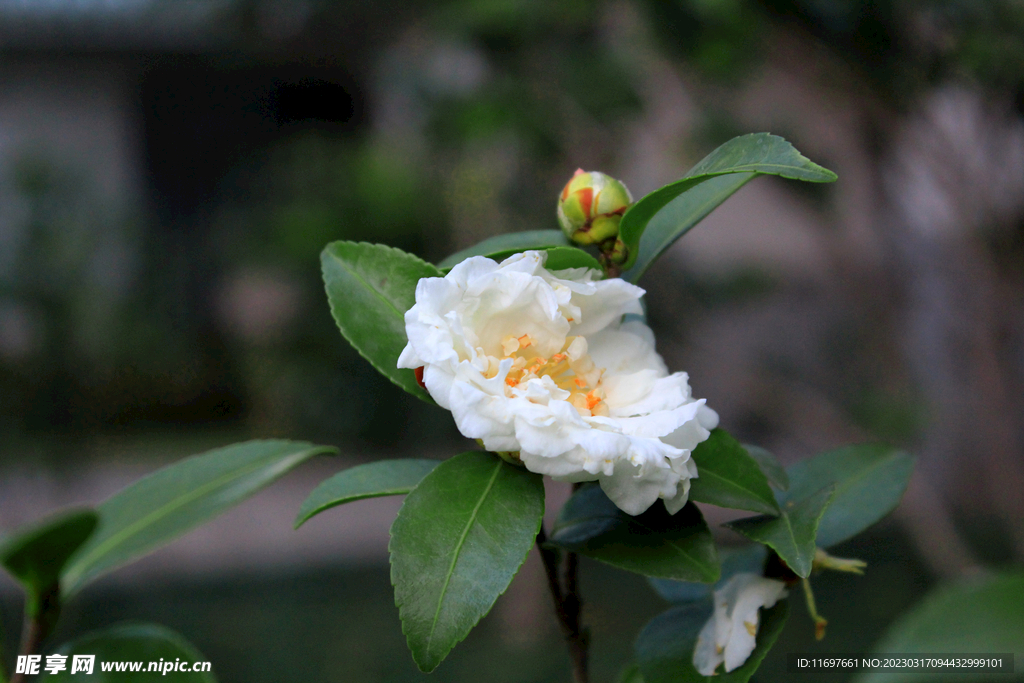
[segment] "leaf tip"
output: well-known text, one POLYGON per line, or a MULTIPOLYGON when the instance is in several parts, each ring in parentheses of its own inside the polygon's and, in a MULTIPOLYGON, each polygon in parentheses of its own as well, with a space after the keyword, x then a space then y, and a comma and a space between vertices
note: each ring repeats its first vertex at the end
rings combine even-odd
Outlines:
POLYGON ((314 451, 313 455, 326 455, 335 456, 340 455, 340 447, 329 445, 311 445, 314 451))

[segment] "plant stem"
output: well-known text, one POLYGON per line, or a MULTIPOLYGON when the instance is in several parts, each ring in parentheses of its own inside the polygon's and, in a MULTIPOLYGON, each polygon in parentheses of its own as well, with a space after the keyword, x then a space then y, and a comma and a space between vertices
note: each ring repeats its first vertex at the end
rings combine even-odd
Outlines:
POLYGON ((809 613, 815 624, 815 639, 819 641, 825 637, 825 633, 828 621, 817 613, 814 596, 808 579, 804 578, 802 581, 805 597, 809 613))
POLYGON ((574 683, 588 683, 588 637, 581 627, 580 620, 582 605, 578 590, 578 556, 571 552, 567 554, 564 576, 564 591, 559 576, 559 552, 546 546, 546 535, 542 526, 537 537, 537 545, 545 568, 557 618, 567 645, 572 663, 574 683))
MULTIPOLYGON (((40 647, 45 636, 43 626, 40 619, 37 618, 26 621, 20 654, 25 655, 35 654, 40 647)), ((10 683, 23 683, 26 673, 15 673, 12 678, 10 683)))
MULTIPOLYGON (((56 623, 61 610, 59 584, 55 583, 34 598, 30 597, 31 603, 27 606, 25 624, 23 631, 20 655, 26 655, 39 654, 44 640, 49 635, 56 623)), ((24 683, 27 674, 15 672, 9 683, 24 683)))

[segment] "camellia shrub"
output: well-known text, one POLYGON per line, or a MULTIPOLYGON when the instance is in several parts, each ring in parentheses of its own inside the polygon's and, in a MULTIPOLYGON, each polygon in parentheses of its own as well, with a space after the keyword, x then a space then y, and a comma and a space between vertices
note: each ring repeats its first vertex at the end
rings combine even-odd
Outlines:
MULTIPOLYGON (((319 484, 300 509, 295 526, 338 505, 368 497, 406 495, 391 531, 389 549, 396 604, 412 658, 423 672, 433 671, 491 608, 536 544, 539 549, 576 682, 588 681, 588 644, 577 580, 579 555, 645 576, 673 606, 638 633, 634 662, 623 662, 625 681, 748 681, 786 622, 790 598, 802 594, 821 639, 827 623, 816 612, 809 578, 825 570, 862 572, 863 562, 832 557, 826 550, 876 523, 899 503, 913 469, 911 456, 883 445, 851 445, 784 468, 764 449, 740 443, 719 424, 718 414, 690 385, 686 373, 666 368, 645 319, 644 290, 634 284, 667 248, 746 183, 763 174, 810 182, 832 182, 837 178, 775 135, 757 134, 733 138, 698 164, 687 176, 635 201, 624 184, 601 173, 578 171, 559 194, 556 213, 560 228, 496 236, 435 265, 385 245, 337 241, 324 248, 321 264, 331 311, 345 339, 383 375, 414 396, 449 411, 460 432, 480 446, 442 461, 415 459, 377 461, 344 470, 319 484), (746 546, 719 549, 696 502, 751 512, 728 526, 750 541, 746 546), (544 529, 545 476, 574 485, 552 528, 544 529)), ((71 511, 9 535, 0 546, 0 559, 26 590, 26 628, 14 682, 30 676, 25 657, 40 653, 64 602, 93 579, 150 551, 225 510, 312 456, 334 449, 302 442, 252 441, 194 456, 152 474, 93 509, 71 511)), ((157 626, 120 627, 59 645, 40 664, 88 651, 128 661, 146 649, 167 660, 201 658, 180 636, 157 626)), ((68 667, 48 673, 47 681, 78 680, 68 667)), ((177 680, 214 681, 212 672, 188 672, 177 680)))

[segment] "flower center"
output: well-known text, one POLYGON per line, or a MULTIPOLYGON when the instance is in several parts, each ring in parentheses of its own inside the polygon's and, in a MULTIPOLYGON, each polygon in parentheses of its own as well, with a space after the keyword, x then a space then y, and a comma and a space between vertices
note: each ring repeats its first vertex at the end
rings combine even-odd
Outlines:
MULTIPOLYGON (((582 416, 594 415, 609 416, 605 391, 600 387, 603 369, 597 368, 588 353, 587 342, 583 336, 568 337, 560 351, 547 358, 532 354, 533 341, 527 333, 519 337, 509 336, 502 340, 503 359, 510 358, 514 361, 506 379, 506 394, 511 397, 511 389, 530 380, 547 376, 560 388, 569 393, 568 400, 582 416)), ((497 366, 501 359, 493 359, 487 377, 494 377, 497 373, 497 366)))

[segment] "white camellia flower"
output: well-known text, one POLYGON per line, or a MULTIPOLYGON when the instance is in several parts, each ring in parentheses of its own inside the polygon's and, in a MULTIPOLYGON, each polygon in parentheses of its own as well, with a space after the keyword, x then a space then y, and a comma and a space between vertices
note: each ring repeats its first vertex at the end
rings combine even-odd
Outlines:
POLYGON ((442 278, 423 278, 416 287, 416 304, 404 315, 409 342, 399 358, 398 368, 422 369, 422 383, 437 403, 452 412, 460 432, 494 452, 514 453, 529 470, 569 482, 597 481, 621 510, 637 516, 661 497, 673 515, 686 504, 691 479, 698 475, 689 453, 718 423, 718 415, 692 396, 685 372, 670 374, 655 349, 652 331, 640 321, 622 322, 624 314, 640 314, 643 290, 620 279, 597 280, 601 272, 584 268, 550 272, 545 269, 546 252, 531 251, 509 257, 500 264, 479 255, 463 261, 442 278))
POLYGON ((768 608, 787 595, 784 582, 767 578, 751 573, 738 573, 729 579, 721 589, 714 591, 714 613, 699 634, 695 648, 693 662, 698 672, 705 676, 712 676, 719 665, 724 663, 726 673, 730 672, 741 666, 755 649, 755 638, 759 623, 759 608, 768 608))

